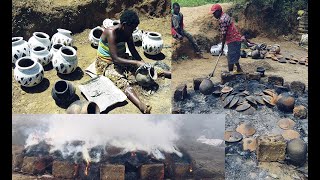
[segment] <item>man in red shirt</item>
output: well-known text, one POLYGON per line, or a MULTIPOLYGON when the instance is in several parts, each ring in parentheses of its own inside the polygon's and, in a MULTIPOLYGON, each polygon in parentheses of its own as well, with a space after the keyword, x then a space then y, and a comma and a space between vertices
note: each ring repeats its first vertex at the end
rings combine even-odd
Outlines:
POLYGON ((221 53, 223 52, 224 46, 226 43, 228 46, 228 52, 227 56, 228 62, 228 66, 229 72, 231 72, 238 74, 243 72, 240 66, 239 61, 240 57, 241 41, 241 36, 234 24, 230 16, 222 11, 222 7, 218 4, 216 4, 211 7, 211 11, 210 12, 215 18, 219 20, 219 24, 220 28, 222 45, 221 53), (237 68, 238 69, 233 72, 233 69, 235 64, 237 68))

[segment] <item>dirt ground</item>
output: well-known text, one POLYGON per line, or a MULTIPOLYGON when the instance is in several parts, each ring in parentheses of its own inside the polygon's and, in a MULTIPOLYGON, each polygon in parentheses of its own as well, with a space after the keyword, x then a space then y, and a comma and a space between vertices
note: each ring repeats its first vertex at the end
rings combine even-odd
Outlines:
MULTIPOLYGON (((57 80, 62 79, 69 81, 76 87, 76 93, 82 100, 84 98, 77 86, 82 83, 90 79, 90 77, 83 71, 93 62, 96 55, 96 49, 92 48, 88 39, 88 35, 91 29, 87 29, 82 32, 74 35, 74 45, 77 49, 78 67, 72 74, 66 75, 57 75, 57 72, 51 67, 46 67, 44 80, 37 86, 30 88, 21 87, 13 78, 12 81, 12 97, 13 101, 12 108, 12 112, 16 114, 53 114, 57 113, 61 114, 65 114, 65 109, 56 105, 55 102, 51 96, 51 90, 54 84, 57 80)), ((134 87, 142 101, 148 103, 153 107, 151 113, 160 114, 165 113, 170 114, 171 103, 169 94, 170 90, 171 79, 158 79, 157 82, 160 87, 155 93, 150 95, 146 90, 142 90, 141 87, 135 86, 134 87)), ((165 18, 149 18, 143 17, 139 26, 139 29, 150 31, 155 31, 161 33, 164 41, 163 56, 160 60, 170 66, 171 66, 171 50, 170 48, 171 38, 169 29, 165 29, 161 27, 169 27, 170 20, 169 17, 165 18)), ((124 103, 119 104, 121 107, 109 109, 103 113, 117 114, 140 113, 140 111, 128 100, 124 103)), ((135 47, 146 62, 153 63, 157 60, 153 60, 145 56, 141 47, 135 47)))
MULTIPOLYGON (((247 58, 241 58, 240 63, 245 72, 255 72, 257 66, 262 66, 266 68, 265 75, 278 75, 283 77, 285 81, 289 82, 294 81, 300 81, 305 83, 308 88, 308 67, 304 65, 284 63, 284 64, 268 59, 254 60, 249 57, 247 58)), ((192 59, 173 61, 172 64, 172 76, 173 78, 172 83, 173 89, 181 83, 187 83, 188 88, 192 88, 193 78, 208 76, 212 71, 218 57, 217 56, 213 56, 209 53, 204 53, 204 56, 210 59, 192 59)), ((205 33, 200 28, 205 22, 211 15, 208 13, 211 6, 210 4, 197 7, 182 7, 181 11, 184 15, 185 29, 193 35, 197 35, 199 34, 210 37, 219 35, 217 27, 212 27, 212 30, 205 33)), ((297 42, 285 41, 280 37, 277 39, 270 39, 258 36, 258 37, 252 39, 252 42, 259 43, 265 43, 269 45, 279 44, 281 48, 281 52, 284 57, 291 55, 293 55, 298 58, 308 56, 308 52, 303 48, 298 46, 297 42)), ((211 80, 215 82, 220 82, 221 78, 220 77, 221 72, 227 70, 227 61, 226 56, 222 56, 216 69, 214 76, 211 80)), ((222 8, 226 11, 233 4, 227 3, 222 3, 222 8)))

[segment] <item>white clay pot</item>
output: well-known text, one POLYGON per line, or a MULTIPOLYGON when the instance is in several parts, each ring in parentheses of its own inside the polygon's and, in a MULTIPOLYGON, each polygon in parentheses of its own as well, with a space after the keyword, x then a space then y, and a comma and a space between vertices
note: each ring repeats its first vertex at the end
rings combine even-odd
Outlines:
POLYGON ((57 70, 58 73, 65 74, 69 74, 73 72, 77 67, 78 63, 77 54, 76 56, 76 51, 73 47, 69 46, 62 46, 54 56, 52 60, 53 67, 57 70))
POLYGON ((89 36, 90 37, 88 37, 92 45, 96 47, 98 46, 100 38, 104 30, 102 27, 98 26, 94 28, 90 31, 89 36))
POLYGON ((30 54, 30 49, 28 43, 21 37, 12 37, 12 63, 14 63, 19 59, 22 57, 29 56, 30 54))
POLYGON ((51 40, 52 44, 56 44, 58 43, 62 44, 66 46, 71 46, 73 45, 73 41, 74 41, 72 36, 71 34, 72 32, 68 30, 59 28, 60 29, 57 29, 58 32, 57 33, 53 35, 51 40))
POLYGON ((143 38, 142 45, 144 52, 150 55, 155 55, 160 53, 163 47, 163 41, 161 37, 161 34, 156 32, 149 32, 147 36, 143 38))
POLYGON ((32 37, 28 40, 28 43, 31 50, 33 47, 41 45, 47 47, 49 51, 51 47, 51 43, 49 35, 45 33, 41 32, 34 32, 32 37))
POLYGON ((137 27, 132 34, 133 40, 135 42, 141 41, 141 35, 142 37, 141 33, 141 30, 137 29, 139 28, 137 27))
POLYGON ((51 50, 50 49, 51 60, 51 62, 54 57, 58 52, 61 47, 65 46, 65 45, 58 43, 57 44, 53 44, 51 50))
POLYGON ((48 49, 46 48, 48 47, 42 46, 38 45, 40 46, 35 46, 35 47, 31 49, 31 53, 30 54, 31 58, 35 59, 43 66, 44 66, 50 63, 51 62, 51 58, 52 58, 50 53, 48 49))
POLYGON ((37 60, 30 57, 31 56, 25 56, 27 57, 23 57, 17 60, 15 64, 14 75, 14 79, 22 86, 28 87, 32 87, 38 85, 43 79, 44 75, 44 71, 42 66, 37 60))
POLYGON ((103 22, 104 29, 105 28, 106 28, 114 26, 120 24, 120 20, 105 19, 103 22))
POLYGON ((144 38, 147 37, 149 32, 148 31, 140 30, 139 36, 140 34, 140 39, 142 42, 144 38))

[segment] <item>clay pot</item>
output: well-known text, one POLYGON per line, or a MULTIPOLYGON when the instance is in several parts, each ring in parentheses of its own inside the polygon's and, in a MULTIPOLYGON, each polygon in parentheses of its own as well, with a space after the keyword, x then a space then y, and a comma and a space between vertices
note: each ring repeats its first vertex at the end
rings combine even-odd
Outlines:
POLYGON ((51 57, 51 61, 54 57, 54 55, 55 57, 61 47, 65 45, 58 43, 57 44, 53 44, 50 50, 51 57))
POLYGON ((264 77, 265 76, 264 72, 265 74, 265 68, 263 67, 257 67, 256 71, 259 73, 260 73, 261 77, 264 77))
POLYGON ((283 93, 278 96, 277 104, 276 102, 276 104, 279 110, 286 112, 293 112, 294 107, 295 103, 295 99, 287 93, 283 93))
POLYGON ((45 33, 41 32, 34 32, 32 37, 28 40, 28 43, 31 49, 36 46, 37 46, 41 45, 47 47, 49 51, 51 47, 51 43, 49 35, 45 33))
POLYGON ((44 75, 44 71, 42 65, 34 59, 29 56, 25 56, 27 57, 23 57, 17 60, 15 64, 14 75, 14 79, 21 85, 27 87, 32 87, 38 85, 43 79, 44 75))
POLYGON ((142 46, 145 53, 151 55, 155 55, 160 53, 163 47, 163 42, 161 34, 156 32, 149 32, 147 36, 145 37, 144 38, 142 42, 142 46))
POLYGON ((157 73, 154 68, 154 67, 149 64, 144 64, 146 65, 141 66, 137 69, 135 74, 135 78, 139 85, 140 85, 144 87, 148 87, 155 83, 155 81, 157 78, 157 73))
POLYGON ((225 141, 230 143, 237 142, 241 140, 242 140, 243 136, 238 132, 234 131, 225 131, 224 135, 224 139, 225 141))
POLYGON ((103 23, 104 28, 107 28, 112 26, 113 24, 113 20, 112 19, 108 19, 108 18, 104 20, 103 23))
POLYGON ((203 80, 200 84, 199 89, 202 94, 207 95, 212 94, 213 90, 214 90, 214 86, 213 82, 209 79, 207 79, 207 78, 203 80))
POLYGON ((246 123, 244 123, 240 125, 236 128, 236 131, 246 136, 253 136, 251 135, 255 134, 256 131, 254 127, 253 126, 253 125, 246 123))
POLYGON ((240 53, 240 55, 242 58, 246 58, 247 56, 247 55, 246 51, 242 50, 240 53))
POLYGON ((19 59, 22 57, 28 56, 30 55, 30 51, 29 44, 21 37, 12 37, 12 63, 14 63, 19 59))
POLYGON ((90 31, 89 35, 88 39, 89 37, 89 40, 94 47, 97 47, 99 43, 100 38, 104 30, 104 29, 99 26, 98 26, 94 28, 90 31))
POLYGON ((82 100, 78 100, 74 102, 67 108, 66 113, 69 114, 100 114, 100 109, 96 103, 94 102, 90 102, 82 100))
POLYGON ((73 47, 67 46, 63 46, 58 50, 57 54, 53 57, 52 62, 53 67, 57 70, 58 73, 65 74, 69 74, 71 73, 77 68, 78 62, 76 51, 73 47))
POLYGON ((72 46, 73 44, 73 38, 71 34, 72 32, 68 30, 59 28, 60 29, 57 29, 58 32, 57 33, 53 35, 51 40, 52 44, 55 44, 60 43, 66 46, 72 46))
POLYGON ((273 51, 278 54, 280 53, 280 45, 276 44, 273 46, 272 52, 273 51))
POLYGON ((132 35, 134 43, 135 42, 142 41, 141 36, 142 36, 141 33, 142 33, 141 30, 138 29, 138 27, 133 31, 132 35))
POLYGON ((252 59, 260 59, 260 54, 259 50, 253 50, 251 54, 252 59))
POLYGON ((307 146, 305 142, 303 140, 299 139, 294 139, 290 141, 289 141, 287 145, 287 154, 289 158, 291 163, 295 165, 302 165, 306 162, 307 146))
POLYGON ((44 66, 50 63, 52 58, 52 56, 47 48, 47 47, 40 45, 38 46, 36 46, 33 48, 31 50, 30 56, 35 59, 37 59, 38 62, 43 66, 44 66))
POLYGON ((69 82, 62 80, 58 80, 54 85, 52 89, 51 94, 56 103, 56 104, 60 104, 69 105, 73 102, 76 96, 75 92, 76 90, 74 86, 69 82))

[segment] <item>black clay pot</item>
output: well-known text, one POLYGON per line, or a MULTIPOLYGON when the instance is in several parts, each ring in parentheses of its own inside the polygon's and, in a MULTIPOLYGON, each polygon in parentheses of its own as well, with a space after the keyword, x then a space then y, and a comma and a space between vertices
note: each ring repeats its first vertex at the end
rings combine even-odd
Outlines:
POLYGON ((66 113, 69 114, 100 114, 100 109, 98 105, 94 102, 91 102, 82 100, 78 100, 74 102, 67 108, 66 113))
POLYGON ((247 56, 247 55, 246 51, 242 50, 240 53, 241 58, 246 58, 247 56))
POLYGON ((56 103, 56 104, 61 105, 69 106, 75 100, 76 96, 75 92, 76 90, 74 86, 70 83, 66 81, 62 80, 60 80, 55 83, 53 88, 51 94, 56 103))
POLYGON ((264 77, 265 76, 264 72, 265 74, 265 68, 263 67, 257 67, 256 71, 259 73, 260 73, 261 77, 264 77))
POLYGON ((213 82, 209 79, 204 79, 200 84, 199 89, 202 94, 207 95, 212 94, 213 90, 214 90, 214 86, 213 82))
POLYGON ((287 147, 287 153, 290 160, 289 161, 294 165, 298 166, 303 165, 306 161, 307 147, 306 143, 302 140, 298 138, 296 139, 294 139, 288 142, 287 147))

